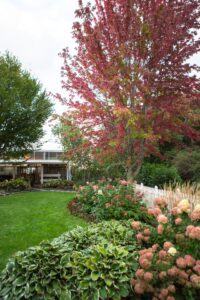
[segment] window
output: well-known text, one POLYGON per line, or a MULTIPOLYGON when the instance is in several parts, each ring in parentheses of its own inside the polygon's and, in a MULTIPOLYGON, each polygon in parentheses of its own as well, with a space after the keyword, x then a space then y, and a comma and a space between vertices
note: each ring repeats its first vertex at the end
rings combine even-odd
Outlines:
POLYGON ((43 160, 44 158, 44 152, 35 152, 35 160, 43 160))

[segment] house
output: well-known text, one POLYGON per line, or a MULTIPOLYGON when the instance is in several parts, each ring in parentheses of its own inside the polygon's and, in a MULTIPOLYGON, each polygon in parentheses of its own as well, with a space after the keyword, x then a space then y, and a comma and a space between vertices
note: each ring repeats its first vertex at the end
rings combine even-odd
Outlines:
POLYGON ((63 150, 35 150, 29 155, 22 159, 11 159, 8 161, 0 160, 0 178, 7 178, 26 177, 30 177, 32 182, 36 184, 43 184, 45 180, 52 179, 58 179, 58 178, 71 180, 71 174, 70 163, 64 160, 63 150))

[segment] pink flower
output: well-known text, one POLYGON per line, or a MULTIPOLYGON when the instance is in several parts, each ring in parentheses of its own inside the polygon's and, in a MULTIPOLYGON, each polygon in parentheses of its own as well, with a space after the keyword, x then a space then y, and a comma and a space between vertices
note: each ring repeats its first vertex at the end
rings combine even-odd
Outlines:
POLYGON ((169 250, 169 248, 173 247, 173 244, 171 243, 172 242, 166 241, 163 246, 163 247, 165 250, 169 250))
POLYGON ((138 233, 136 236, 136 237, 138 241, 142 241, 143 240, 143 236, 142 233, 138 233))
POLYGON ((148 210, 148 214, 153 215, 154 215, 154 209, 150 208, 148 210))
POLYGON ((137 278, 142 279, 143 279, 144 273, 145 273, 143 269, 138 269, 135 274, 137 278))
POLYGON ((120 180, 119 183, 122 185, 128 185, 128 181, 124 180, 120 180))
POLYGON ((200 275, 200 265, 195 265, 193 268, 194 271, 200 275))
POLYGON ((191 255, 185 255, 185 258, 184 258, 187 265, 187 266, 192 267, 195 265, 196 261, 191 255))
POLYGON ((137 231, 140 229, 141 223, 138 221, 133 221, 131 224, 132 228, 137 231))
POLYGON ((188 280, 188 276, 189 277, 187 273, 185 271, 181 270, 179 273, 179 277, 184 280, 188 280))
POLYGON ((176 287, 173 285, 169 285, 168 287, 168 291, 172 293, 175 293, 176 291, 176 287))
POLYGON ((159 216, 162 212, 159 207, 155 207, 154 211, 154 215, 157 216, 159 216))
POLYGON ((140 283, 136 283, 134 287, 135 292, 138 294, 143 294, 144 292, 144 288, 140 283))
POLYGON ((176 259, 176 263, 178 267, 182 269, 186 268, 186 263, 184 258, 180 257, 176 259))
POLYGON ((178 267, 174 267, 170 268, 167 272, 168 275, 172 277, 177 276, 178 272, 179 272, 177 268, 178 267))
POLYGON ((190 225, 188 227, 187 225, 186 231, 186 235, 190 236, 189 237, 189 238, 194 239, 200 240, 200 226, 195 226, 197 227, 190 225))
POLYGON ((159 223, 166 224, 168 223, 168 219, 165 215, 161 214, 159 215, 158 215, 157 219, 159 223))
POLYGON ((172 296, 168 296, 166 300, 177 300, 172 296))
POLYGON ((150 238, 146 236, 147 237, 145 237, 142 239, 146 242, 148 242, 150 238))
POLYGON ((151 260, 153 257, 153 253, 151 252, 147 252, 144 256, 146 259, 151 260))
POLYGON ((200 220, 200 212, 198 211, 199 212, 196 211, 195 213, 195 211, 191 213, 191 217, 190 215, 192 221, 195 221, 200 220))
POLYGON ((145 234, 143 235, 150 235, 151 233, 150 229, 146 228, 148 229, 145 229, 143 233, 145 234))
POLYGON ((144 280, 148 282, 150 282, 153 278, 153 274, 149 272, 145 272, 144 275, 144 280))
POLYGON ((152 250, 153 252, 157 251, 157 250, 159 246, 158 244, 154 244, 152 247, 152 250))
POLYGON ((193 274, 190 278, 191 282, 196 284, 199 285, 200 283, 200 276, 194 274, 194 276, 193 274))
POLYGON ((159 257, 160 259, 164 259, 167 255, 167 252, 163 250, 159 251, 159 257))
POLYGON ((146 259, 145 259, 141 257, 139 260, 140 266, 145 269, 148 269, 150 267, 151 263, 151 262, 146 259))
POLYGON ((176 218, 175 220, 175 224, 178 225, 180 225, 182 223, 182 219, 180 218, 176 218))
POLYGON ((159 207, 164 208, 168 205, 167 204, 166 201, 161 197, 157 197, 157 199, 156 197, 154 201, 155 205, 161 206, 159 207))
POLYGON ((166 297, 168 294, 168 289, 166 288, 162 288, 161 291, 161 295, 166 297))
POLYGON ((163 225, 159 224, 157 228, 157 230, 158 234, 162 234, 164 230, 164 229, 163 225))
POLYGON ((181 210, 177 207, 173 207, 171 211, 171 214, 175 216, 179 214, 181 214, 181 210))

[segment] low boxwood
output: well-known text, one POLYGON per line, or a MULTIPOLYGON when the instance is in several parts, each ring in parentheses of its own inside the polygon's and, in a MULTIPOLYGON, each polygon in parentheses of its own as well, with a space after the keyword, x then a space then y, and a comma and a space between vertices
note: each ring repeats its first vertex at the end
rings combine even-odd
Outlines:
POLYGON ((122 224, 116 221, 105 222, 85 228, 78 228, 64 234, 50 242, 43 242, 39 246, 30 248, 26 251, 17 253, 8 263, 6 267, 0 275, 0 299, 8 300, 15 299, 74 299, 120 299, 132 293, 130 280, 138 266, 137 262, 138 256, 138 247, 135 242, 134 238, 135 234, 130 225, 130 221, 127 221, 122 224))

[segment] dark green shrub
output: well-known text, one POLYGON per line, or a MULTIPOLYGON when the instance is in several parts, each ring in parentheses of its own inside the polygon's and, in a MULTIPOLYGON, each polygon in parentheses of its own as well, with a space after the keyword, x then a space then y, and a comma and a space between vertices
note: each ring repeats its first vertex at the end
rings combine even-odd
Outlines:
POLYGON ((27 251, 16 254, 14 258, 9 261, 5 269, 0 275, 0 299, 6 300, 21 299, 50 299, 54 300, 101 299, 121 299, 125 296, 131 293, 130 279, 138 267, 137 261, 138 255, 138 247, 135 242, 134 238, 135 234, 130 225, 130 220, 122 223, 115 221, 110 222, 105 222, 85 228, 78 228, 66 233, 51 242, 45 242, 36 247, 29 248, 27 251))
POLYGON ((178 153, 174 159, 173 162, 177 169, 180 175, 184 181, 199 182, 200 182, 200 151, 196 150, 192 151, 183 151, 178 153))
POLYGON ((137 182, 142 183, 147 186, 152 187, 157 186, 161 188, 166 184, 170 183, 171 182, 179 182, 182 180, 181 179, 176 168, 172 166, 168 166, 161 164, 157 164, 145 163, 142 167, 140 172, 137 177, 137 182))
POLYGON ((30 183, 26 180, 23 178, 19 178, 15 179, 12 179, 8 181, 6 180, 2 182, 0 182, 0 189, 3 189, 7 191, 14 190, 25 190, 29 188, 30 188, 30 183))
POLYGON ((73 181, 64 179, 50 179, 44 183, 42 184, 43 188, 63 188, 61 189, 68 188, 72 188, 74 184, 73 181))

